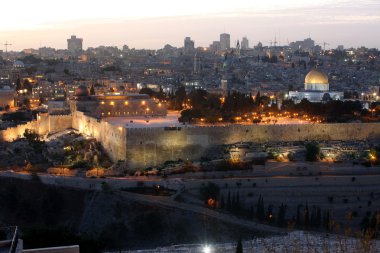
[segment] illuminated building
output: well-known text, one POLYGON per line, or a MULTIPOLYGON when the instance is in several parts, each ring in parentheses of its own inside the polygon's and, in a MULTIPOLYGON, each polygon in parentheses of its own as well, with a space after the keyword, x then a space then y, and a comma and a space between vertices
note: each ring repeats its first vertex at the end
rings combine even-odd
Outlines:
POLYGON ((4 87, 0 87, 0 107, 4 107, 6 106, 13 107, 14 105, 14 99, 15 93, 14 89, 13 89, 8 86, 2 86, 4 87))
POLYGON ((99 118, 104 117, 118 117, 141 116, 165 116, 167 113, 166 104, 162 102, 156 101, 145 94, 110 95, 90 95, 87 86, 81 85, 76 89, 74 99, 70 101, 70 109, 72 112, 76 111, 80 111, 92 116, 99 118))
POLYGON ((327 75, 317 69, 313 69, 306 75, 305 80, 304 87, 304 91, 290 91, 288 95, 290 99, 291 99, 297 103, 305 99, 309 100, 311 102, 318 102, 332 100, 339 100, 343 99, 343 92, 329 91, 329 81, 327 75))

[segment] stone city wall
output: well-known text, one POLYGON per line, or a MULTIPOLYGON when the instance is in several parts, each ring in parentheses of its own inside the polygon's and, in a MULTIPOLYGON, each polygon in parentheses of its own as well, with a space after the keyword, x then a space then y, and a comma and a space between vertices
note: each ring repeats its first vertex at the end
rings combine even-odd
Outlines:
POLYGON ((64 130, 69 128, 73 128, 86 135, 96 138, 102 145, 106 152, 114 162, 121 160, 126 160, 130 168, 142 168, 159 165, 169 160, 197 160, 206 154, 209 149, 221 145, 242 142, 265 142, 288 141, 321 140, 362 140, 380 137, 380 123, 357 123, 323 124, 285 125, 238 125, 216 126, 186 126, 170 128, 131 128, 127 129, 122 126, 113 125, 104 120, 100 120, 86 115, 82 112, 77 111, 70 115, 40 115, 36 120, 0 131, 0 140, 11 141, 23 136, 25 129, 31 129, 43 135, 64 130))
POLYGON ((25 124, 21 124, 14 127, 10 127, 4 130, 1 130, 0 133, 0 141, 4 141, 11 142, 19 138, 23 137, 23 135, 25 131, 25 129, 30 129, 36 131, 37 131, 38 127, 38 122, 37 120, 33 120, 33 121, 28 122, 25 124))
POLYGON ((72 127, 72 115, 57 115, 39 114, 36 120, 29 121, 25 124, 22 124, 12 127, 0 131, 0 141, 8 141, 10 142, 22 137, 26 129, 29 129, 36 132, 40 135, 45 135, 49 133, 53 133, 65 130, 72 127))
POLYGON ((113 161, 124 160, 126 156, 126 142, 125 129, 118 126, 112 125, 105 121, 101 121, 89 116, 84 115, 82 112, 75 112, 71 115, 51 115, 43 114, 39 115, 37 119, 29 122, 5 129, 0 131, 0 141, 8 141, 10 142, 22 137, 27 128, 36 132, 40 135, 46 135, 49 133, 54 133, 73 128, 86 135, 96 138, 102 145, 107 153, 113 161))
POLYGON ((218 126, 202 126, 195 127, 187 126, 180 128, 159 128, 127 129, 127 138, 126 159, 130 168, 141 168, 158 165, 170 160, 196 160, 201 158, 209 148, 225 144, 230 144, 240 142, 256 142, 260 143, 265 142, 288 141, 321 140, 361 140, 380 137, 380 123, 347 123, 345 124, 315 124, 293 125, 252 125, 248 126, 240 125, 218 126))
POLYGON ((67 129, 72 128, 73 120, 73 119, 72 115, 49 115, 48 118, 47 122, 48 126, 48 130, 47 128, 48 133, 54 133, 66 130, 67 129))
POLYGON ((82 112, 77 111, 73 113, 72 122, 72 128, 76 129, 81 133, 95 138, 101 143, 106 152, 110 157, 115 162, 119 160, 125 160, 126 154, 126 128, 110 124, 104 120, 100 120, 86 115, 82 112))
POLYGON ((19 138, 22 138, 25 131, 27 129, 34 131, 40 135, 44 135, 48 133, 49 126, 48 121, 49 116, 46 114, 42 114, 38 115, 36 120, 33 120, 28 122, 24 124, 20 124, 16 126, 12 127, 8 127, 7 129, 3 130, 0 131, 0 141, 6 141, 11 142, 19 138))

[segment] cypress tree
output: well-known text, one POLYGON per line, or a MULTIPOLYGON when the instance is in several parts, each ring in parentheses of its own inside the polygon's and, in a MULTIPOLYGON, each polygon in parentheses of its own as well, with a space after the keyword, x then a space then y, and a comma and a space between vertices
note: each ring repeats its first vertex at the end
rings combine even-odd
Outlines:
POLYGON ((265 219, 265 215, 264 204, 263 198, 260 194, 258 201, 257 210, 257 217, 259 221, 263 221, 265 219))
POLYGON ((241 238, 239 238, 236 249, 236 253, 243 253, 243 248, 241 238))
POLYGON ((95 95, 95 89, 93 84, 90 89, 90 95, 95 95))
POLYGON ((237 195, 236 198, 236 210, 237 214, 240 214, 241 210, 240 199, 240 193, 239 191, 235 194, 237 195))
POLYGON ((300 211, 302 206, 299 204, 297 207, 297 212, 296 223, 298 227, 301 227, 302 224, 301 215, 300 211))
POLYGON ((311 211, 310 220, 310 225, 311 227, 315 227, 316 225, 316 208, 313 204, 311 211))
POLYGON ((236 209, 236 199, 235 195, 237 193, 232 194, 232 202, 231 209, 232 213, 235 213, 236 209))
POLYGON ((318 229, 321 225, 321 208, 319 207, 317 207, 317 213, 316 222, 316 226, 318 229))
POLYGON ((277 221, 278 226, 282 227, 285 226, 285 221, 286 209, 286 205, 284 205, 283 202, 279 208, 278 216, 277 221))
POLYGON ((231 194, 229 190, 227 200, 227 211, 231 211, 231 194))
POLYGON ((306 204, 306 206, 304 210, 304 224, 307 228, 310 224, 310 222, 309 211, 308 204, 306 204))
POLYGON ((221 209, 225 209, 225 202, 224 195, 222 195, 221 201, 220 205, 221 209))

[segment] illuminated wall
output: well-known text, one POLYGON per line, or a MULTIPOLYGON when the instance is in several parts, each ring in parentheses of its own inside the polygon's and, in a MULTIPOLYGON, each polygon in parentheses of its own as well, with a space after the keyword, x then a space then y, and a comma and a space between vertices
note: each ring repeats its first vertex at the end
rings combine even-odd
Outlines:
POLYGON ((126 129, 121 127, 109 124, 109 123, 86 115, 82 112, 77 111, 73 113, 72 120, 72 127, 77 130, 83 134, 96 138, 102 145, 106 152, 110 157, 113 161, 124 160, 126 156, 126 129))
POLYGON ((282 125, 249 125, 209 126, 184 126, 180 128, 126 128, 103 121, 86 115, 82 112, 75 112, 71 115, 63 115, 55 116, 41 115, 38 119, 19 126, 0 131, 0 140, 11 141, 21 137, 27 128, 37 131, 40 135, 64 130, 71 127, 86 135, 96 138, 102 145, 107 153, 113 161, 126 160, 130 168, 142 168, 159 165, 169 160, 198 160, 211 149, 219 145, 243 142, 255 142, 259 143, 266 142, 318 140, 362 140, 374 138, 380 138, 380 123, 358 123, 324 124, 282 125))
POLYGON ((362 140, 370 138, 380 138, 380 123, 347 123, 345 124, 321 124, 287 125, 253 125, 249 126, 237 125, 205 127, 182 127, 181 130, 166 130, 162 128, 127 129, 127 142, 126 157, 129 167, 134 168, 142 168, 159 165, 169 160, 198 160, 207 153, 209 149, 219 145, 236 143, 241 142, 254 142, 261 143, 266 142, 289 141, 322 140, 362 140))

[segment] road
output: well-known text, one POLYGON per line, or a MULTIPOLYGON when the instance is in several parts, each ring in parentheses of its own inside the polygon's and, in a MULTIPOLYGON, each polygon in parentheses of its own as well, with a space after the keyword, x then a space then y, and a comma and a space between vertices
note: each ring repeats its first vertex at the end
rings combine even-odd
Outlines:
MULTIPOLYGON (((171 209, 179 209, 191 212, 208 217, 219 220, 224 223, 231 224, 258 231, 270 233, 286 234, 287 230, 280 228, 241 219, 229 214, 223 213, 207 208, 190 204, 183 203, 175 201, 170 197, 166 197, 145 195, 127 192, 118 190, 114 190, 112 193, 121 197, 122 198, 144 204, 158 206, 171 209)), ((101 190, 101 184, 106 180, 98 179, 80 179, 73 177, 59 177, 47 175, 40 175, 41 181, 46 184, 55 185, 72 188, 88 190, 90 189, 95 190, 101 190), (69 182, 74 181, 76 182, 69 182)), ((20 174, 8 172, 1 172, 0 176, 5 177, 18 178, 26 180, 30 180, 32 176, 25 174, 20 174)), ((172 182, 174 184, 178 184, 180 189, 183 189, 183 185, 177 181, 180 179, 175 179, 176 183, 172 182)))

